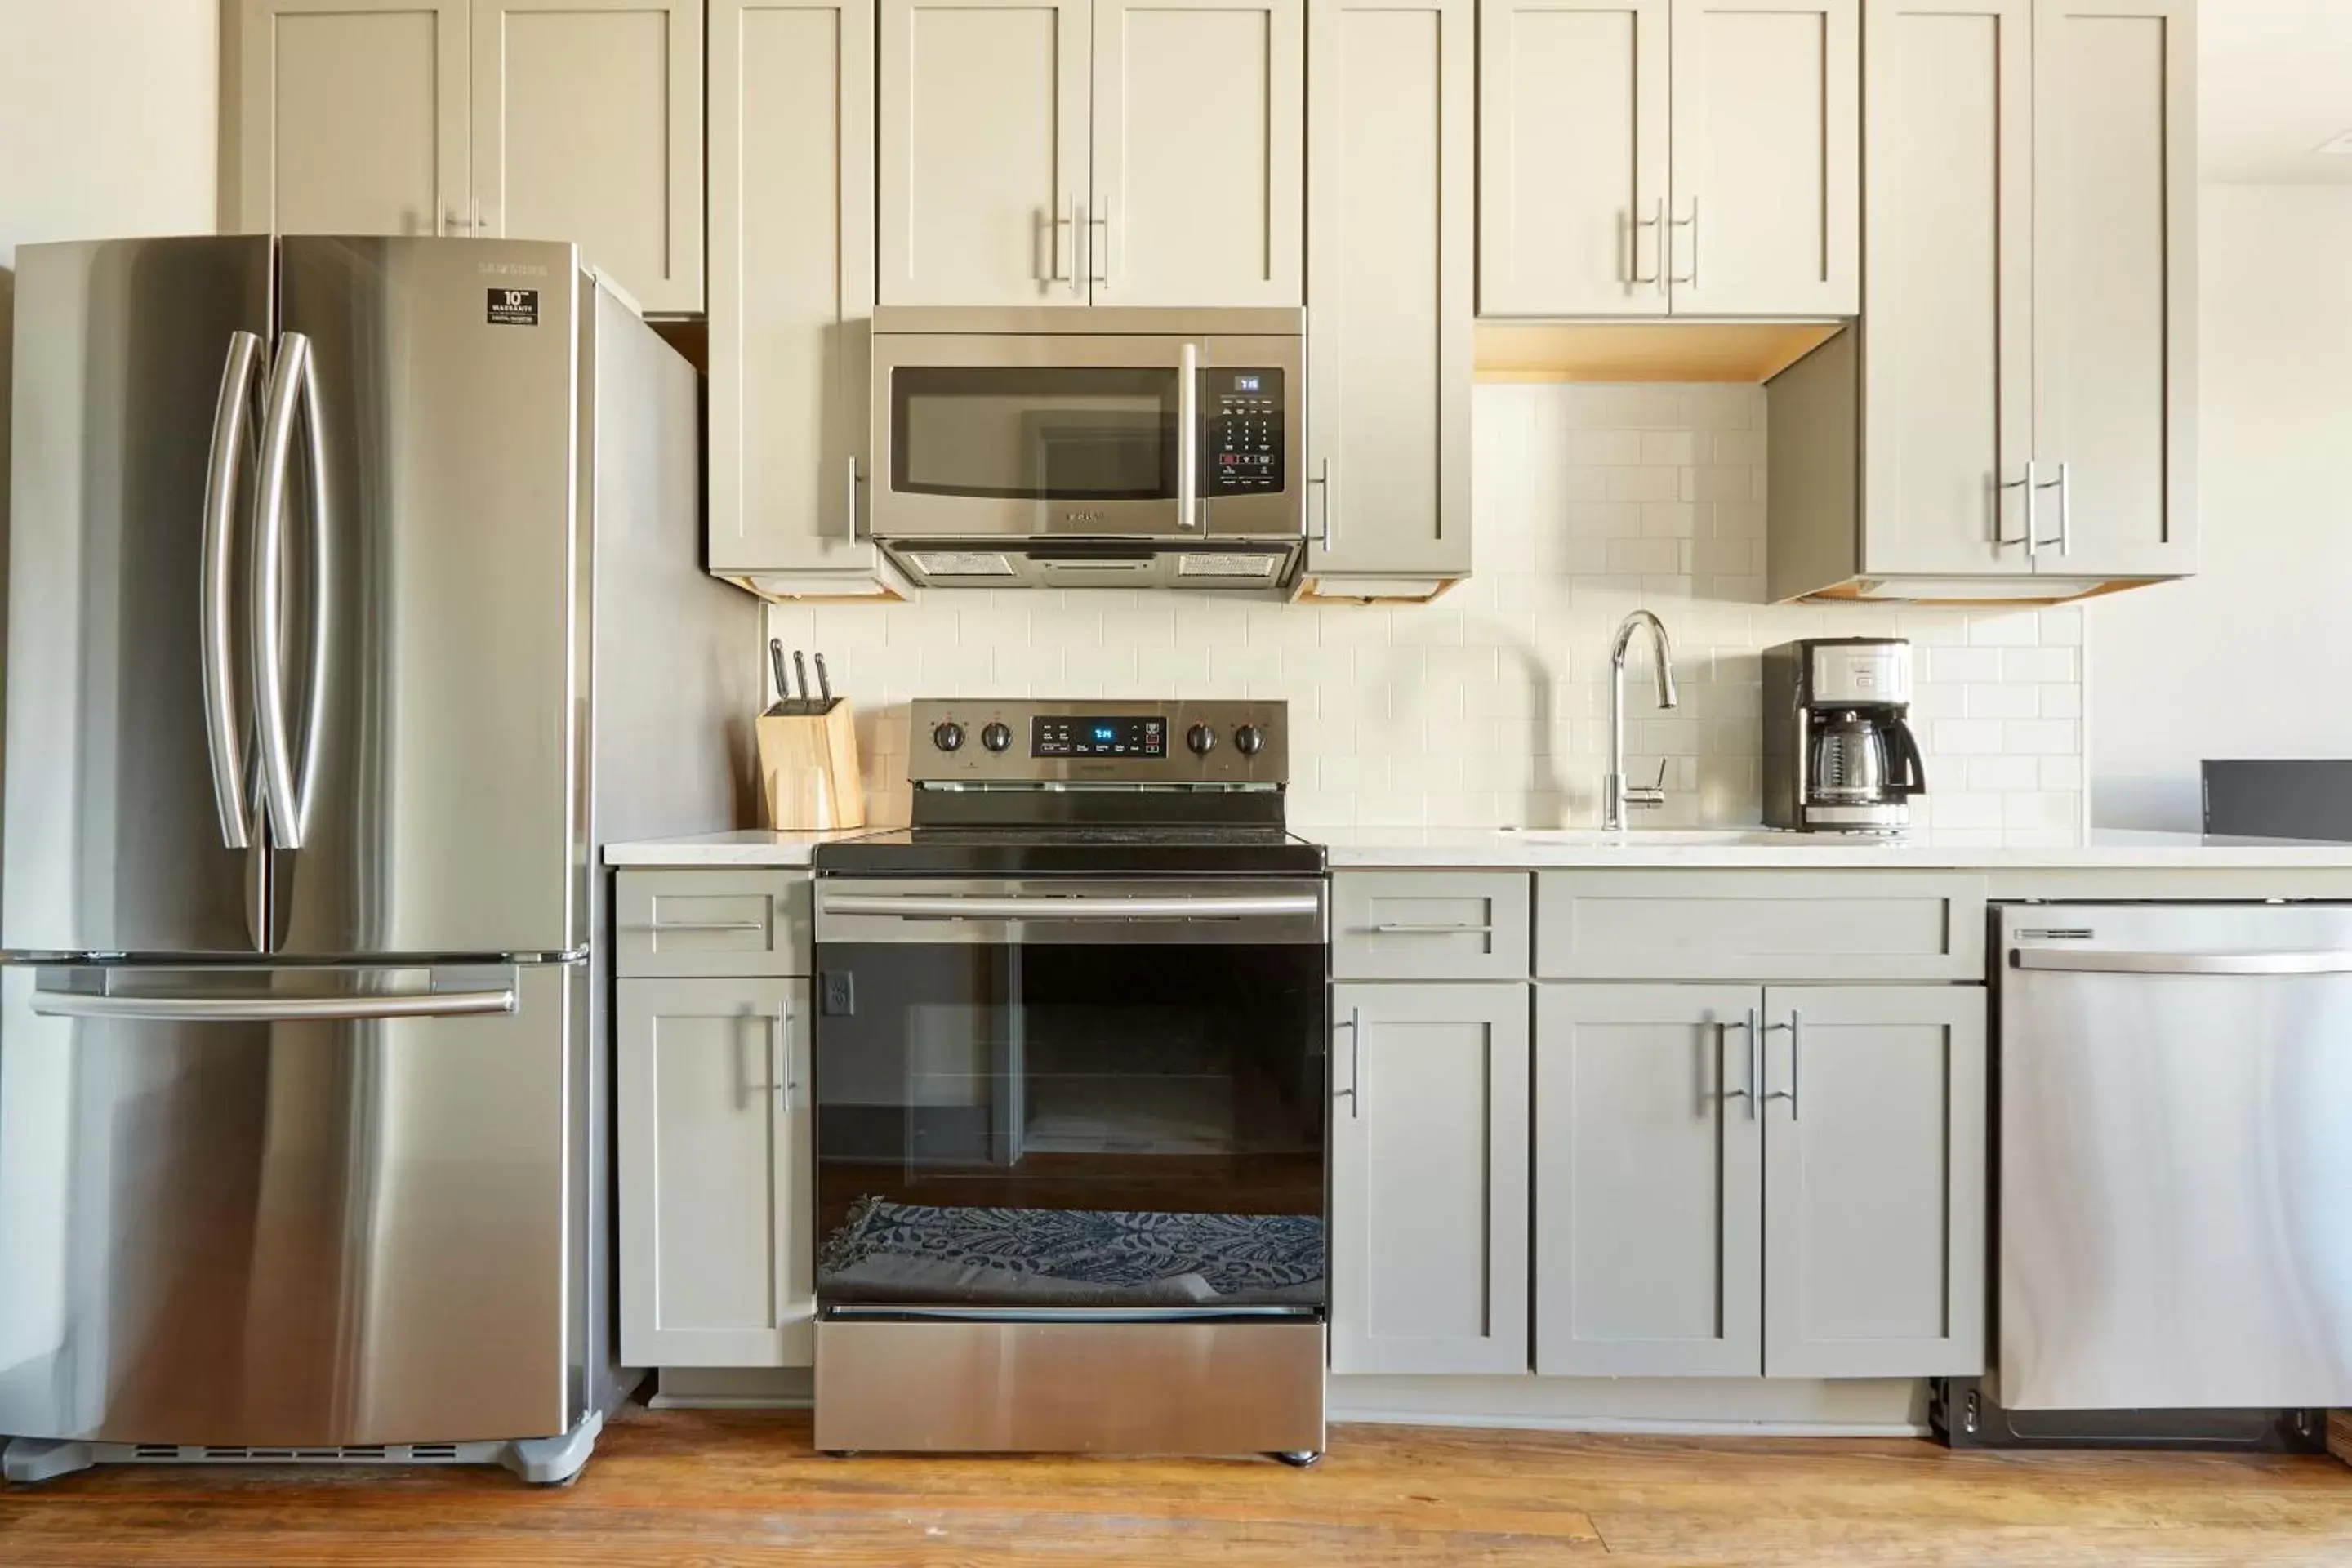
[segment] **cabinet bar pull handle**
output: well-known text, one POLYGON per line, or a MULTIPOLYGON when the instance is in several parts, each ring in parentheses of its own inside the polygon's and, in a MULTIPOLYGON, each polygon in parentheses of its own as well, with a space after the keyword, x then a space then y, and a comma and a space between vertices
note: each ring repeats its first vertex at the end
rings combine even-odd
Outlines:
POLYGON ((1338 536, 1336 526, 1336 509, 1334 503, 1334 489, 1331 483, 1329 458, 1319 459, 1318 474, 1307 481, 1321 489, 1321 533, 1315 541, 1328 554, 1335 549, 1338 536))
POLYGON ((767 929, 766 922, 756 920, 724 921, 664 921, 656 920, 649 929, 656 932, 698 933, 761 932, 767 929))
POLYGON ((1767 1026, 1766 1033, 1786 1030, 1790 1036, 1790 1068, 1788 1090, 1766 1092, 1761 1098, 1766 1101, 1784 1100, 1790 1103, 1792 1122, 1800 1119, 1799 1102, 1801 1043, 1801 1013, 1791 1008, 1788 1023, 1767 1026))
MULTIPOLYGON (((1667 277, 1666 282, 1696 289, 1700 285, 1700 199, 1695 195, 1691 198, 1691 216, 1686 219, 1678 218, 1671 220, 1670 227, 1689 228, 1691 238, 1691 269, 1686 277, 1667 277)), ((1662 262, 1661 270, 1666 270, 1662 262)))
POLYGON ((1495 928, 1489 924, 1416 923, 1395 922, 1376 924, 1367 929, 1373 934, 1391 935, 1491 934, 1495 928))
POLYGON ((1088 282, 1101 286, 1108 291, 1111 286, 1112 198, 1108 193, 1100 195, 1100 212, 1088 212, 1087 223, 1089 262, 1088 282), (1095 250, 1093 233, 1097 226, 1101 231, 1101 247, 1098 258, 1095 250))
POLYGON ((2062 460, 2056 463, 2058 477, 2056 480, 2034 486, 2036 489, 2056 489, 2059 493, 2060 521, 2058 536, 2053 540, 2035 540, 2036 546, 2055 543, 2062 557, 2071 556, 2071 470, 2069 462, 2062 460))
POLYGON ((1752 1121, 1757 1116, 1757 1032, 1755 1014, 1751 1009, 1746 1021, 1718 1021, 1716 1026, 1718 1048, 1718 1079, 1727 1069, 1727 1034, 1734 1029, 1744 1030, 1748 1039, 1748 1087, 1739 1089, 1725 1089, 1720 1091, 1722 1100, 1740 1099, 1747 1101, 1747 1118, 1752 1121))
POLYGON ((1349 1030, 1350 1040, 1349 1077, 1348 1089, 1335 1091, 1333 1098, 1347 1098, 1350 1102, 1350 1120, 1360 1119, 1361 1100, 1360 1037, 1361 1033, 1360 1007, 1351 1007, 1348 1021, 1339 1026, 1349 1030))
POLYGON ((1664 266, 1665 201, 1661 197, 1654 203, 1653 218, 1643 219, 1635 216, 1639 208, 1629 209, 1626 215, 1629 223, 1626 261, 1627 280, 1634 286, 1655 285, 1663 291, 1665 283, 1664 266), (1647 277, 1642 274, 1639 264, 1642 233, 1645 229, 1652 230, 1653 269, 1647 277))
POLYGON ((860 479, 857 457, 854 453, 847 458, 846 518, 847 537, 854 544, 859 538, 858 517, 858 489, 860 479))
POLYGON ((793 1106, 794 1086, 790 1079, 791 1049, 791 1006, 788 999, 779 1003, 776 1013, 776 1029, 772 1048, 772 1079, 782 1110, 789 1112, 793 1106))

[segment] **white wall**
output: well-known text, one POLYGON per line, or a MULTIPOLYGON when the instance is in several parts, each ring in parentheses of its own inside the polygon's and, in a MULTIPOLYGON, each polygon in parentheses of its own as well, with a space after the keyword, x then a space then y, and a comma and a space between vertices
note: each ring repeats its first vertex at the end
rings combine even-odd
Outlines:
POLYGON ((1918 711, 1931 787, 1923 823, 1939 842, 2072 843, 2082 824, 2080 609, 1967 612, 1860 605, 1767 606, 1762 600, 1765 395, 1758 386, 1490 385, 1475 391, 1475 576, 1431 605, 1250 604, 1182 593, 933 591, 916 604, 820 605, 772 610, 770 627, 790 647, 823 647, 837 687, 858 701, 870 808, 883 820, 905 820, 908 697, 1281 697, 1290 703, 1295 743, 1291 820, 1304 826, 1545 826, 1593 820, 1607 750, 1607 640, 1631 607, 1656 609, 1675 637, 1683 707, 1656 711, 1643 650, 1629 691, 1630 772, 1646 780, 1665 762, 1670 805, 1647 823, 1755 824, 1760 816, 1760 648, 1808 636, 1904 635, 1922 646, 1918 711))
POLYGON ((41 240, 212 231, 215 226, 219 0, 0 0, 0 268, 13 268, 16 246, 41 240))
POLYGON ((2200 821, 2198 767, 2204 757, 2352 757, 2352 187, 2206 185, 2201 192, 2201 574, 2183 583, 2116 595, 2089 608, 2089 752, 2095 817, 2101 826, 2195 828, 2200 821))

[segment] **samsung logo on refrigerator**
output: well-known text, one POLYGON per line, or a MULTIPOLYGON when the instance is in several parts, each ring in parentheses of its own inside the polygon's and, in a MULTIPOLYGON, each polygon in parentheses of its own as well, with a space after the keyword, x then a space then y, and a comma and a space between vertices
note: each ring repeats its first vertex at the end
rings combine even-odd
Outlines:
POLYGON ((504 262, 480 262, 477 264, 478 273, 488 275, 544 277, 548 275, 548 269, 545 266, 504 262))

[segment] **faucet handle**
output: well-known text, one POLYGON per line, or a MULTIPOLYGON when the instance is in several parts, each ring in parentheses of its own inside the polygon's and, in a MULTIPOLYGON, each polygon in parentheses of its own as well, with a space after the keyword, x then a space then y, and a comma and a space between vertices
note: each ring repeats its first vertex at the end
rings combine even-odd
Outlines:
POLYGON ((1627 785, 1623 791, 1623 804, 1630 807, 1655 808, 1665 805, 1665 779, 1670 763, 1668 759, 1661 759, 1656 782, 1649 785, 1627 785))

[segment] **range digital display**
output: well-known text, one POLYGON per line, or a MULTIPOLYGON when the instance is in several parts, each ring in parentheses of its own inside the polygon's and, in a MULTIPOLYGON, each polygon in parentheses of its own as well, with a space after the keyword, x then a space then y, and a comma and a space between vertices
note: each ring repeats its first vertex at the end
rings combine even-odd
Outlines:
POLYGON ((1168 731, 1165 716, 1114 716, 1039 717, 1033 718, 1031 754, 1034 757, 1122 757, 1161 760, 1167 756, 1168 731))

